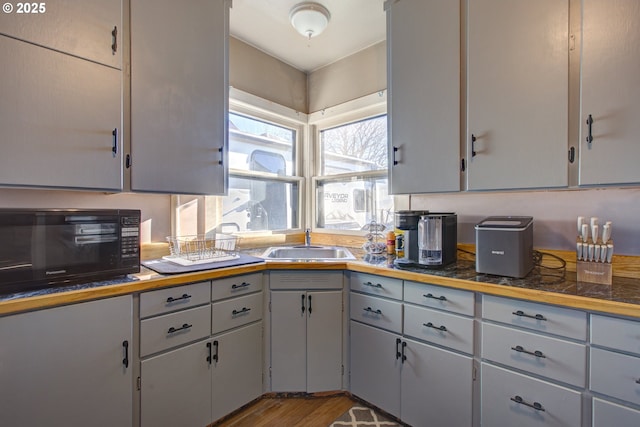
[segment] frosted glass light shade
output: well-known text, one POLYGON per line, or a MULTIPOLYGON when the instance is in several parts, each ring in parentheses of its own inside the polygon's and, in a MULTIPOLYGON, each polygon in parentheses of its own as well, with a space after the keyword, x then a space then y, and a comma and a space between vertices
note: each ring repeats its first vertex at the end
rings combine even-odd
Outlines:
POLYGON ((304 2, 293 7, 290 13, 290 18, 292 26, 302 35, 310 39, 318 35, 324 31, 330 19, 330 13, 325 7, 320 4, 312 2, 304 2))

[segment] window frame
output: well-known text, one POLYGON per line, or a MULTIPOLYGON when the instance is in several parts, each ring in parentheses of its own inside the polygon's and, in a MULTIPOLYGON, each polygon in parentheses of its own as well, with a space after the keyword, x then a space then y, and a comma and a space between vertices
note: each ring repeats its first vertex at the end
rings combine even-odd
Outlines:
POLYGON ((389 178, 389 168, 372 171, 363 171, 320 176, 322 147, 321 140, 321 131, 353 123, 387 114, 387 100, 386 91, 381 91, 339 105, 310 114, 308 120, 312 142, 311 151, 315 156, 306 194, 310 195, 306 201, 308 206, 306 222, 314 233, 338 234, 358 236, 363 236, 367 232, 359 230, 346 230, 322 228, 317 227, 315 215, 319 204, 316 189, 319 183, 335 181, 343 181, 347 179, 389 178))

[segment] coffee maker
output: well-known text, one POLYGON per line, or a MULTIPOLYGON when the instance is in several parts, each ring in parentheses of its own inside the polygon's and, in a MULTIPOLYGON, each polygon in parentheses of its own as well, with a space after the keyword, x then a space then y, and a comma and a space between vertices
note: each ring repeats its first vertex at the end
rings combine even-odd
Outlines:
POLYGON ((430 213, 426 215, 421 215, 418 224, 418 264, 422 267, 427 268, 442 267, 457 261, 457 215, 453 213, 430 213))
POLYGON ((419 249, 418 244, 419 240, 418 233, 418 224, 421 216, 426 215, 430 212, 426 211, 423 211, 402 210, 395 213, 395 229, 403 230, 404 248, 404 257, 394 259, 394 264, 399 267, 410 267, 419 266, 418 260, 419 254, 419 249))

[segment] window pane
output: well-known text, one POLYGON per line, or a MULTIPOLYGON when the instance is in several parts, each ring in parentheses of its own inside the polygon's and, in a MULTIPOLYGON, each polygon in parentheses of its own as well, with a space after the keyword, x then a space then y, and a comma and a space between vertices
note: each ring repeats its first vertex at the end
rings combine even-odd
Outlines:
POLYGON ((386 115, 384 115, 320 131, 321 151, 321 175, 331 175, 344 173, 387 169, 387 122, 386 115))
POLYGON ((231 176, 229 183, 229 195, 223 198, 222 205, 222 218, 221 223, 217 225, 222 232, 228 232, 266 230, 282 230, 294 228, 298 228, 298 183, 289 183, 257 178, 243 178, 231 176))
POLYGON ((231 169, 267 172, 285 176, 292 176, 295 172, 295 151, 296 131, 291 129, 276 125, 238 114, 229 113, 229 163, 231 169))
POLYGON ((351 230, 360 230, 362 226, 373 220, 385 224, 388 229, 393 229, 393 197, 388 195, 388 178, 369 178, 363 179, 355 178, 338 181, 323 182, 318 180, 316 187, 317 209, 316 225, 321 228, 351 230))

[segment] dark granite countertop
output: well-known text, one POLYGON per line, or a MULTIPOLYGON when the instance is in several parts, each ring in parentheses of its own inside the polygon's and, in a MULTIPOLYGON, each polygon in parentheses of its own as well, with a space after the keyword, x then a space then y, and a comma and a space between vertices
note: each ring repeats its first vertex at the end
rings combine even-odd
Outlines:
MULTIPOLYGON (((627 306, 624 312, 640 318, 640 279, 614 277, 612 285, 605 285, 577 282, 575 272, 568 271, 556 260, 544 257, 525 278, 520 279, 476 273, 473 255, 465 253, 460 254, 457 262, 446 267, 437 269, 409 268, 399 268, 394 265, 394 256, 365 254, 361 249, 349 248, 358 260, 346 262, 269 262, 257 264, 255 268, 262 270, 277 269, 313 269, 342 268, 379 274, 427 283, 439 283, 438 278, 455 280, 457 287, 473 289, 485 292, 483 285, 499 285, 499 290, 494 286, 486 293, 501 294, 511 296, 519 290, 524 290, 527 298, 536 292, 541 296, 538 300, 545 301, 544 295, 586 298, 593 300, 586 305, 596 311, 601 302, 605 311, 609 311, 611 305, 616 303, 637 305, 637 316, 635 307, 627 306)), ((160 279, 154 286, 162 286, 166 280, 166 286, 174 286, 179 281, 187 283, 191 280, 201 280, 208 277, 206 271, 192 277, 188 274, 179 276, 161 275, 143 268, 140 275, 131 275, 111 280, 23 292, 0 296, 0 304, 14 300, 21 300, 81 290, 91 290, 119 284, 130 284, 130 292, 140 291, 150 279, 160 279)), ((264 250, 259 248, 242 252, 251 255, 260 255, 264 250)), ((236 270, 231 269, 225 274, 230 275, 236 270)))

